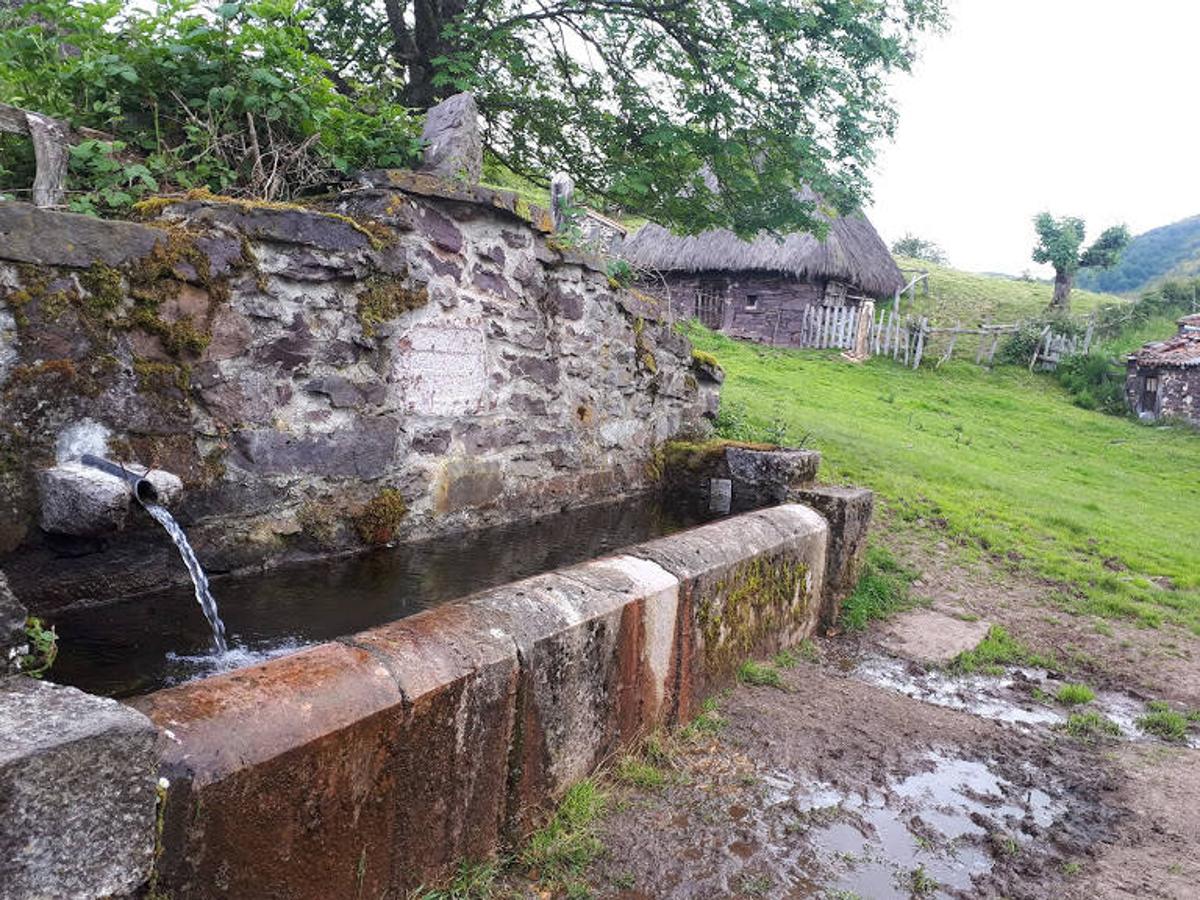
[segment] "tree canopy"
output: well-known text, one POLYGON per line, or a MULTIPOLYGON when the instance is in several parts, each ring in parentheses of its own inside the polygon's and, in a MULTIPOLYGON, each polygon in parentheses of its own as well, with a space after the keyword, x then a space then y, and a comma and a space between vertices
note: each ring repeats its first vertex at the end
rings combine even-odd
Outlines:
POLYGON ((568 171, 585 194, 691 232, 724 225, 742 234, 821 228, 818 197, 846 212, 867 196, 867 172, 876 142, 892 133, 896 118, 886 85, 891 73, 910 69, 919 33, 943 25, 943 0, 381 0, 311 0, 321 25, 313 30, 314 48, 329 62, 336 81, 351 92, 358 84, 390 85, 401 102, 419 109, 461 89, 474 92, 484 121, 484 141, 491 156, 516 172, 541 181, 556 170, 568 171))
POLYGON ((1050 308, 1065 311, 1069 310, 1069 297, 1075 276, 1080 268, 1107 268, 1115 264, 1131 238, 1125 225, 1108 227, 1087 250, 1080 251, 1086 236, 1086 225, 1083 219, 1072 217, 1055 218, 1047 211, 1035 216, 1034 225, 1039 240, 1032 253, 1033 262, 1052 265, 1055 271, 1055 288, 1050 308))

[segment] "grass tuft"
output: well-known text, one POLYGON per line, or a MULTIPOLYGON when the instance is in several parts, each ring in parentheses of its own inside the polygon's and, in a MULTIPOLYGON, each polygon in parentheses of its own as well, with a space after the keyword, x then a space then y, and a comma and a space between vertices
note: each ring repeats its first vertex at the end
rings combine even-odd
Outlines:
POLYGON ((1006 665, 1053 666, 1053 660, 1035 653, 1019 641, 1008 634, 1004 628, 995 625, 990 627, 984 639, 972 650, 963 652, 951 662, 950 669, 959 674, 969 674, 980 673, 992 675, 1002 674, 1006 665))
POLYGON ((1098 712, 1093 710, 1085 712, 1071 714, 1061 728, 1073 737, 1089 741, 1102 736, 1120 736, 1121 731, 1118 725, 1098 712))
POLYGON ((917 576, 915 572, 904 567, 884 547, 870 546, 867 551, 866 558, 862 573, 853 593, 845 600, 842 610, 842 622, 849 630, 862 630, 871 621, 885 618, 894 613, 915 605, 910 594, 910 586, 917 576))
POLYGON ((1186 740, 1189 728, 1189 718, 1187 714, 1173 710, 1163 701, 1151 701, 1147 706, 1147 714, 1139 718, 1136 723, 1139 729, 1145 733, 1154 735, 1168 741, 1179 742, 1186 740))
POLYGON ((783 684, 780 672, 772 664, 759 663, 752 660, 745 660, 737 671, 737 679, 743 684, 754 686, 768 686, 782 689, 783 684))
POLYGON ((532 835, 520 856, 520 863, 544 884, 561 886, 569 892, 586 867, 603 851, 604 847, 596 833, 596 822, 605 810, 608 797, 594 776, 579 782, 567 791, 550 821, 542 828, 532 835))
POLYGON ((1061 685, 1055 695, 1056 699, 1064 705, 1073 706, 1087 704, 1095 699, 1095 694, 1091 688, 1083 684, 1068 684, 1061 685))

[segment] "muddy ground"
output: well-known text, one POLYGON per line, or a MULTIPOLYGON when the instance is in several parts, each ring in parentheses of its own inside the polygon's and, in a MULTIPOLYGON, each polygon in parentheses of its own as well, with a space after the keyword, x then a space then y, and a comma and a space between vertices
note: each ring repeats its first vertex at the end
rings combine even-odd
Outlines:
POLYGON ((780 686, 738 686, 720 698, 719 726, 670 742, 670 752, 657 758, 666 783, 641 786, 617 779, 598 833, 605 849, 584 877, 593 896, 626 898, 817 897, 1194 898, 1200 893, 1200 750, 1149 738, 1132 724, 1148 698, 1200 707, 1199 641, 1178 629, 1139 629, 1065 613, 1058 590, 991 561, 967 563, 935 533, 908 532, 886 538, 893 551, 922 574, 914 590, 935 610, 960 619, 999 623, 1029 645, 1069 660, 1060 671, 1010 666, 1003 674, 954 679, 939 668, 897 657, 889 623, 877 623, 865 633, 820 638, 805 659, 782 671, 780 686), (1099 691, 1095 706, 1123 726, 1122 738, 1077 739, 1061 729, 1068 712, 1048 697, 1066 679, 1085 680, 1099 691))

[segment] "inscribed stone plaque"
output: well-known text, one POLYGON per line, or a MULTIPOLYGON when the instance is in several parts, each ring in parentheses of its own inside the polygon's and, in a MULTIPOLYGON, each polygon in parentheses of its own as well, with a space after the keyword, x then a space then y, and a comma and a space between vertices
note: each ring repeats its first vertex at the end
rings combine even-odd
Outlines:
POLYGON ((449 416, 475 413, 479 410, 487 386, 484 335, 479 329, 454 325, 427 324, 416 326, 401 337, 396 351, 393 376, 401 390, 403 409, 409 414, 449 416))

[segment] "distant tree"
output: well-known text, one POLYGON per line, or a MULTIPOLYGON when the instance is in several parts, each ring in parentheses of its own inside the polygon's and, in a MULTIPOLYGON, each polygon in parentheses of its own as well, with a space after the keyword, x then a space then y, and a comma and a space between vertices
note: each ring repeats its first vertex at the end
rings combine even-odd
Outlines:
POLYGON ((896 255, 926 261, 938 265, 948 265, 948 260, 942 248, 937 244, 919 237, 909 232, 892 244, 892 253, 896 255))
POLYGON ((1055 271, 1054 292, 1049 309, 1068 313, 1070 295, 1076 273, 1081 269, 1105 269, 1115 265, 1131 238, 1125 225, 1114 226, 1104 231, 1091 246, 1081 252, 1086 232, 1085 220, 1073 217, 1054 218, 1049 212, 1042 212, 1033 220, 1039 241, 1032 254, 1033 262, 1051 264, 1055 271))

